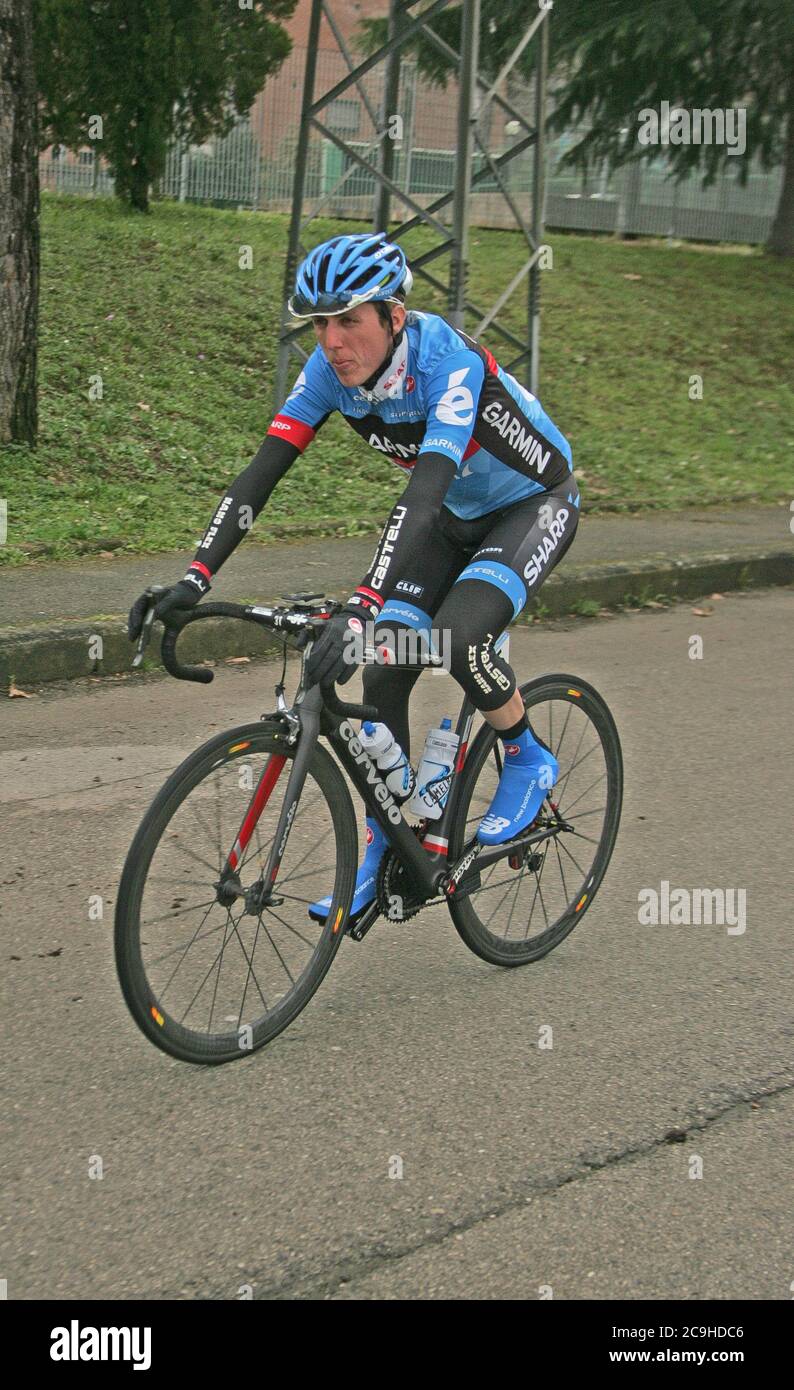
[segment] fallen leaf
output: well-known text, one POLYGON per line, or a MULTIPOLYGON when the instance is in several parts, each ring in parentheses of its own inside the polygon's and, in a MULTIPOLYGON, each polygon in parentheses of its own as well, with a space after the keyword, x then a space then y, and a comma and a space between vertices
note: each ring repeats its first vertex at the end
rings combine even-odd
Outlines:
POLYGON ((691 611, 694 615, 699 616, 711 616, 713 613, 713 609, 693 608, 691 611))
POLYGON ((641 274, 633 273, 624 273, 623 278, 633 281, 638 281, 643 278, 641 274))
POLYGON ((24 691, 18 688, 13 684, 11 684, 8 691, 9 698, 19 697, 24 698, 33 698, 32 693, 24 691))
POLYGON ((720 600, 724 599, 725 595, 720 593, 713 593, 710 597, 711 600, 720 600))
POLYGON ((147 404, 141 401, 135 403, 139 408, 145 411, 149 411, 151 407, 147 404))
POLYGON ((113 551, 102 550, 98 553, 100 558, 116 558, 113 551))
POLYGON ((246 656, 241 656, 243 657, 231 658, 226 659, 226 664, 239 664, 250 663, 251 658, 246 656))

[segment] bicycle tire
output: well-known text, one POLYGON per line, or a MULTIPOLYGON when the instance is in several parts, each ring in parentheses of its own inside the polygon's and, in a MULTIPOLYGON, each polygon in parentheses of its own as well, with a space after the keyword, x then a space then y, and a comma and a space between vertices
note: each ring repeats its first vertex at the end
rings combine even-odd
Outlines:
MULTIPOLYGON (((509 941, 488 930, 477 911, 478 890, 459 900, 449 899, 448 906, 457 931, 467 946, 478 956, 492 964, 508 967, 531 963, 546 955, 567 937, 591 906, 612 855, 620 820, 623 790, 623 764, 621 746, 614 720, 604 700, 590 684, 574 676, 554 674, 540 677, 519 686, 528 713, 547 698, 562 700, 583 712, 594 725, 604 751, 607 779, 606 817, 594 859, 577 892, 570 895, 565 911, 539 935, 531 940, 509 941)), ((487 722, 478 732, 463 768, 455 819, 450 835, 450 863, 462 854, 467 838, 471 840, 471 826, 467 829, 467 815, 478 779, 498 737, 495 732, 487 722)), ((557 787, 563 784, 562 765, 557 787)))
POLYGON ((335 870, 331 909, 320 931, 315 951, 293 990, 288 990, 270 1012, 251 1024, 245 1047, 241 1047, 239 1028, 210 1036, 182 1026, 171 1014, 148 980, 142 953, 140 909, 152 860, 175 816, 194 789, 212 773, 243 757, 282 755, 293 759, 296 750, 285 745, 282 726, 275 720, 242 725, 214 737, 186 758, 166 781, 145 814, 129 850, 119 886, 114 935, 116 965, 122 991, 133 1018, 148 1039, 173 1058, 198 1064, 219 1064, 239 1059, 260 1049, 288 1026, 311 999, 328 971, 341 942, 353 896, 357 862, 357 838, 352 801, 343 776, 328 751, 317 743, 309 762, 307 779, 312 778, 324 797, 334 834, 335 870))

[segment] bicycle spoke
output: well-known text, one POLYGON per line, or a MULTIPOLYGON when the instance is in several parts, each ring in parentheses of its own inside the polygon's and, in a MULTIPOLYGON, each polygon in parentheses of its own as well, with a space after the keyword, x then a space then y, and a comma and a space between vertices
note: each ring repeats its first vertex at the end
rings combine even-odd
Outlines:
POLYGON ((207 1034, 209 1037, 211 1030, 213 1013, 215 1005, 223 958, 223 948, 218 957, 218 967, 211 1001, 210 1014, 207 1029, 207 1034))
POLYGON ((328 836, 333 833, 333 825, 317 840, 313 841, 301 858, 293 867, 289 874, 283 878, 279 877, 279 885, 283 882, 289 881, 292 877, 295 870, 301 867, 301 866, 309 856, 316 853, 318 848, 328 836))
POLYGON ((317 876, 324 877, 328 874, 335 875, 335 862, 329 861, 327 867, 315 867, 298 875, 288 874, 284 878, 278 877, 278 891, 280 894, 284 884, 289 882, 292 887, 298 881, 302 880, 310 876, 317 876))
POLYGON ((536 877, 535 894, 527 923, 527 928, 525 932, 525 940, 528 936, 529 930, 536 901, 539 894, 547 930, 549 923, 541 888, 541 878, 546 861, 546 854, 544 853, 542 863, 536 877))
MULTIPOLYGON (((558 794, 558 801, 560 800, 563 793, 572 769, 569 768, 561 784, 555 789, 558 794)), ((584 737, 587 731, 587 723, 584 724, 574 755, 574 767, 576 764, 576 760, 584 737)))
POLYGON ((272 946, 283 966, 293 986, 295 985, 295 980, 271 934, 260 913, 259 922, 263 928, 272 946))
POLYGON ((511 881, 508 887, 499 902, 493 910, 485 923, 486 927, 489 925, 495 914, 499 909, 511 891, 514 885, 511 881))
POLYGON ((210 871, 213 875, 218 873, 218 869, 208 861, 204 859, 192 849, 177 840, 177 836, 172 836, 168 841, 166 847, 169 849, 174 848, 180 850, 194 860, 210 871))
POLYGON ((165 992, 168 989, 174 978, 191 945, 195 940, 203 925, 209 915, 210 909, 208 909, 195 931, 193 936, 186 946, 182 955, 174 970, 162 990, 158 990, 158 996, 161 1000, 164 998, 165 992))
POLYGON ((555 760, 559 761, 559 756, 562 745, 567 729, 570 718, 574 707, 572 703, 569 703, 564 724, 559 743, 556 750, 553 749, 555 760))
POLYGON ((566 900, 566 904, 570 902, 570 896, 568 890, 558 844, 556 835, 553 839, 554 846, 560 870, 564 892, 566 900))
POLYGON ((542 890, 541 879, 542 867, 537 880, 537 890, 540 900, 546 926, 546 930, 548 931, 550 926, 542 890))
MULTIPOLYGON (((182 949, 181 946, 176 946, 154 958, 151 962, 152 966, 158 965, 167 960, 182 949)), ((187 950, 191 944, 196 944, 207 939, 222 929, 222 924, 219 924, 203 934, 194 936, 188 946, 187 950)), ((206 913, 204 920, 210 914, 206 913)))
MULTIPOLYGON (((597 785, 608 776, 605 768, 603 773, 590 784, 570 806, 566 806, 563 818, 567 819, 573 807, 597 785)), ((562 801, 560 796, 557 803, 562 809, 562 801)))
POLYGON ((179 917, 188 912, 205 907, 210 907, 217 902, 217 897, 204 902, 192 904, 187 907, 172 911, 158 918, 152 919, 145 919, 142 923, 142 927, 146 929, 161 923, 174 921, 179 917))
POLYGON ((259 916, 250 959, 248 956, 238 930, 239 920, 235 927, 235 933, 248 965, 248 969, 238 1019, 238 1024, 243 1017, 243 1013, 249 980, 252 975, 266 1013, 270 1010, 253 969, 253 961, 259 934, 259 926, 261 922, 261 915, 259 916))
POLYGON ((560 846, 573 862, 576 866, 578 871, 582 874, 583 882, 587 876, 587 872, 583 870, 574 856, 569 849, 565 841, 560 841, 560 846))
POLYGON ((306 938, 295 928, 281 918, 272 907, 266 905, 266 910, 273 916, 284 926, 306 944, 314 953, 317 948, 316 943, 313 943, 306 938))
POLYGON ((575 769, 580 767, 592 753, 601 749, 600 741, 594 744, 590 749, 569 768, 566 777, 566 781, 575 769))
POLYGON ((524 873, 524 866, 522 866, 515 885, 515 894, 509 916, 505 933, 505 939, 509 938, 509 932, 518 899, 518 893, 524 873))
POLYGON ((221 958, 225 948, 226 938, 226 933, 231 917, 231 911, 227 908, 227 920, 224 927, 224 941, 215 959, 208 968, 202 981, 181 1018, 179 1021, 182 1025, 186 1017, 199 995, 204 985, 214 969, 216 964, 221 958))

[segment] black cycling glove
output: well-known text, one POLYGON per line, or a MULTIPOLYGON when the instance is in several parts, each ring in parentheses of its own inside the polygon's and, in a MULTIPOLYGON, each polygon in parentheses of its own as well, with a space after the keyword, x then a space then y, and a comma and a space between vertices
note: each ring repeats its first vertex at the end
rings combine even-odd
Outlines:
POLYGON ((353 674, 356 667, 363 659, 364 630, 363 613, 361 609, 354 611, 343 609, 328 621, 320 635, 315 640, 305 667, 307 684, 338 682, 343 685, 353 674))
MULTIPOLYGON (((176 609, 192 609, 210 588, 209 583, 202 578, 197 583, 191 574, 190 580, 184 579, 169 588, 159 597, 154 613, 155 619, 161 619, 166 615, 176 609)), ((151 596, 145 593, 134 602, 128 616, 128 638, 134 642, 139 637, 146 612, 151 601, 151 596)))

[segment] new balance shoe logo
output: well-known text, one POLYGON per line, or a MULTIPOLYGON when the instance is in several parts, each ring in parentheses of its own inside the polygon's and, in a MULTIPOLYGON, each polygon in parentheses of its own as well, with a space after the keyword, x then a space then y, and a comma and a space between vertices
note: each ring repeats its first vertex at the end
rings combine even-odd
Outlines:
POLYGON ((510 821, 506 818, 489 814, 484 817, 480 826, 480 830, 485 833, 490 834, 497 833, 510 825, 510 821))

